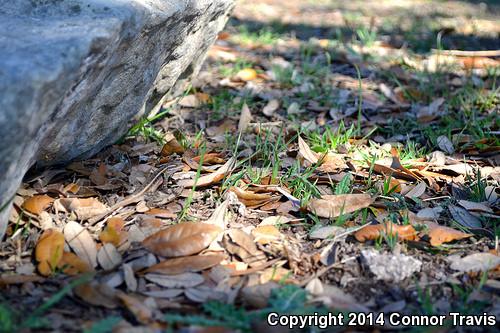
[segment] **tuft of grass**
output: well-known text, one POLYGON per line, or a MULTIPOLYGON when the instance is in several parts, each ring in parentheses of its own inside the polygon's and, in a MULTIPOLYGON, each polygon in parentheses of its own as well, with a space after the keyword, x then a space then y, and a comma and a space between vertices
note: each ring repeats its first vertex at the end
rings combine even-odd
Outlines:
POLYGON ((251 68, 254 64, 246 59, 244 59, 239 57, 234 61, 236 62, 228 64, 226 63, 219 63, 218 70, 221 75, 225 77, 229 77, 234 75, 238 73, 240 71, 246 68, 251 68))
POLYGON ((336 151, 339 145, 343 145, 349 143, 349 140, 355 136, 356 130, 353 124, 348 129, 342 120, 336 130, 329 126, 325 126, 323 133, 320 133, 318 129, 307 134, 308 139, 311 143, 311 149, 317 152, 324 153, 331 151, 336 151))
POLYGON ((465 186, 471 200, 477 202, 483 202, 487 200, 486 193, 487 182, 485 178, 482 178, 480 168, 477 168, 474 175, 467 174, 465 180, 465 186))
POLYGON ((364 26, 355 29, 355 34, 359 43, 364 46, 369 47, 374 45, 378 37, 377 31, 375 29, 364 26))
POLYGON ((390 175, 384 179, 382 186, 382 195, 387 196, 388 196, 392 195, 395 191, 397 189, 398 185, 396 185, 392 186, 391 184, 392 176, 390 175))
POLYGON ((273 31, 269 28, 266 28, 255 31, 251 31, 247 26, 241 25, 237 34, 233 35, 231 39, 232 41, 246 45, 255 46, 273 45, 278 42, 281 36, 273 31))
POLYGON ((153 123, 158 120, 162 118, 170 112, 170 109, 166 109, 153 117, 144 117, 135 125, 128 131, 124 138, 129 137, 141 136, 151 141, 155 141, 161 144, 164 144, 164 133, 161 131, 154 128, 153 123))
POLYGON ((352 180, 350 174, 346 174, 337 185, 338 186, 331 186, 334 187, 334 193, 337 195, 343 194, 347 194, 351 193, 352 184, 352 180))
POLYGON ((297 198, 301 201, 301 206, 305 206, 311 199, 316 197, 320 197, 321 194, 318 189, 315 181, 314 183, 309 180, 313 173, 316 167, 314 166, 309 167, 302 171, 299 160, 295 162, 297 163, 291 166, 288 170, 284 176, 282 180, 288 188, 292 189, 292 195, 297 198))

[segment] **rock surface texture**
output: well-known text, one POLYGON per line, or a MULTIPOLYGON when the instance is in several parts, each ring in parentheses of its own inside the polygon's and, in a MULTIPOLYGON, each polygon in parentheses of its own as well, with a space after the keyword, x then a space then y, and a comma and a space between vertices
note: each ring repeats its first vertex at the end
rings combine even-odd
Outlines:
POLYGON ((10 211, 9 203, 19 186, 25 173, 33 164, 48 165, 91 156, 107 145, 112 144, 124 134, 131 119, 150 110, 181 80, 187 79, 199 69, 207 50, 223 27, 233 6, 232 0, 0 0, 0 240, 4 233, 10 211))

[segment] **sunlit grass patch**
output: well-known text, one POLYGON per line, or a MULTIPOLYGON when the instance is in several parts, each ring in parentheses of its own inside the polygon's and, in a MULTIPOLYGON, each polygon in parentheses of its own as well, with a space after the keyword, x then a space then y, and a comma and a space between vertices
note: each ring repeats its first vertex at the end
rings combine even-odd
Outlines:
POLYGON ((280 39, 280 35, 274 32, 269 28, 265 28, 255 31, 251 31, 247 26, 243 25, 239 27, 238 33, 232 36, 231 39, 232 41, 246 45, 254 46, 265 45, 272 45, 277 43, 280 39))
POLYGON ((314 151, 323 153, 330 151, 336 151, 339 146, 347 144, 356 134, 356 130, 354 124, 348 127, 341 121, 336 129, 326 125, 323 132, 316 130, 306 134, 306 135, 311 143, 311 147, 314 151))

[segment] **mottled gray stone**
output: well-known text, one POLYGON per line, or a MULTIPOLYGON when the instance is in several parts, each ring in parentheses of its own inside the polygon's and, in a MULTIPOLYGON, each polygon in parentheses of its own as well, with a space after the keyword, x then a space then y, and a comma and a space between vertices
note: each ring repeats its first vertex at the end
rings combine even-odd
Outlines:
MULTIPOLYGON (((25 173, 35 162, 40 165, 49 165, 91 156, 107 145, 112 144, 125 133, 130 120, 154 108, 165 94, 171 91, 175 84, 188 78, 199 69, 208 47, 212 44, 228 18, 234 0, 0 0, 0 208, 13 197, 25 173)), ((4 233, 10 209, 9 205, 0 212, 0 240, 4 233)))
POLYGON ((412 276, 415 273, 420 271, 423 263, 419 260, 409 256, 399 253, 381 253, 373 249, 361 250, 361 256, 365 264, 378 280, 382 280, 390 282, 400 282, 407 278, 412 276))

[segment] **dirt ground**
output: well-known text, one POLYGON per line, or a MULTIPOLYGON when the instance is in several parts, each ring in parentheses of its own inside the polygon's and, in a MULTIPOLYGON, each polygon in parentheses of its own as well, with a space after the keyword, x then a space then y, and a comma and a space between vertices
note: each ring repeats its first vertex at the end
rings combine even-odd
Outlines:
POLYGON ((183 96, 167 101, 157 113, 132 124, 124 139, 88 160, 44 169, 32 168, 18 192, 7 234, 0 248, 0 332, 313 332, 370 331, 497 332, 494 322, 500 319, 499 183, 500 179, 499 111, 500 7, 493 1, 412 1, 254 0, 238 2, 230 21, 208 54, 206 63, 183 96), (286 329, 265 324, 270 312, 282 314, 370 314, 386 322, 357 319, 357 325, 286 329), (389 314, 444 316, 444 325, 395 326, 388 322, 389 314), (458 326, 449 312, 466 316, 458 326))

